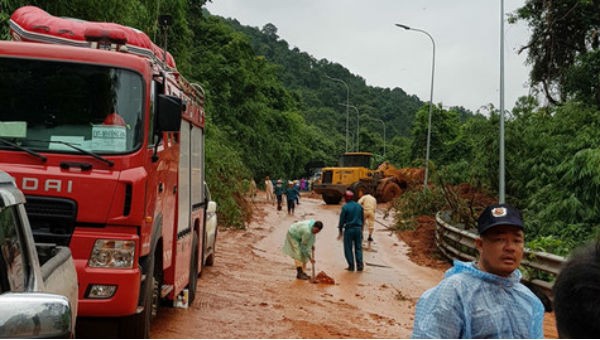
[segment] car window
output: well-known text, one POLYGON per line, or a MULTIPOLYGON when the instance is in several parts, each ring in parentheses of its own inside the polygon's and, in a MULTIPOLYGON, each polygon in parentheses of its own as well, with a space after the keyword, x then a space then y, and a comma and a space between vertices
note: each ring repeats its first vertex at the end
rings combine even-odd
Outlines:
POLYGON ((21 292, 25 290, 26 280, 27 278, 25 257, 23 251, 20 236, 18 230, 20 224, 15 207, 9 207, 0 211, 0 273, 2 277, 0 281, 0 290, 3 292, 9 291, 16 292, 21 292))

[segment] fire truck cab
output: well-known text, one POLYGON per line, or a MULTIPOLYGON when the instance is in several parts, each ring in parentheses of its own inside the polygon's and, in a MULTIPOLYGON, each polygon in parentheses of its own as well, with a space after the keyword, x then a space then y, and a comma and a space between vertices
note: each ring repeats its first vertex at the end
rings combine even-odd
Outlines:
POLYGON ((151 42, 144 33, 126 26, 53 17, 37 7, 25 6, 14 12, 10 20, 12 40, 0 42, 0 138, 0 168, 14 177, 18 186, 26 195, 28 214, 36 241, 69 245, 76 265, 79 288, 79 316, 83 319, 116 321, 117 337, 148 337, 151 317, 155 317, 160 300, 174 302, 185 295, 191 303, 195 296, 197 279, 215 244, 205 245, 206 195, 204 191, 205 170, 204 161, 205 129, 204 94, 199 86, 191 84, 176 70, 174 58, 151 42))

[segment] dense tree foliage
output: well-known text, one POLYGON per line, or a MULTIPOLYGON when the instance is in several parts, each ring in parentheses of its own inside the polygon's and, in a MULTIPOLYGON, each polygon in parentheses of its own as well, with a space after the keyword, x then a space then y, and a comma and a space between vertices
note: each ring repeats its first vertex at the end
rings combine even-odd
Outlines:
MULTIPOLYGON (((257 54, 278 65, 278 78, 298 101, 298 108, 308 123, 316 126, 327 135, 334 135, 337 149, 327 149, 328 158, 330 162, 345 150, 346 119, 349 121, 349 130, 352 135, 349 139, 349 151, 359 150, 383 154, 383 129, 377 118, 386 123, 386 139, 392 139, 398 136, 411 137, 411 123, 422 103, 416 96, 410 96, 399 88, 392 89, 367 86, 363 78, 353 74, 342 66, 324 59, 319 60, 297 48, 290 49, 288 43, 277 35, 277 28, 272 24, 267 24, 261 29, 245 26, 234 20, 227 20, 231 25, 251 38, 252 47, 257 54), (347 100, 357 109, 349 108, 347 118, 345 105, 347 100), (358 125, 360 138, 355 137, 358 125)), ((396 164, 409 163, 409 159, 394 158, 389 160, 396 164)))
POLYGON ((528 62, 532 64, 531 82, 542 90, 550 107, 540 108, 532 98, 521 98, 513 111, 513 119, 509 122, 507 132, 507 191, 515 202, 524 207, 529 218, 529 227, 537 238, 534 244, 564 254, 575 245, 600 233, 600 224, 598 217, 598 160, 600 137, 598 132, 600 100, 600 37, 598 33, 600 26, 600 2, 595 0, 567 0, 563 1, 529 0, 512 15, 511 21, 522 20, 527 22, 532 32, 529 42, 523 49, 528 51, 528 62))
MULTIPOLYGON (((512 114, 508 114, 505 121, 506 177, 506 201, 519 207, 524 213, 531 245, 539 249, 564 255, 577 244, 597 236, 600 232, 598 213, 600 206, 598 198, 600 179, 600 133, 600 113, 597 108, 572 101, 553 109, 539 108, 533 99, 524 97, 519 100, 512 114)), ((498 138, 499 116, 497 111, 492 111, 490 117, 476 116, 466 121, 461 127, 454 142, 446 143, 459 147, 442 150, 441 156, 433 154, 439 170, 436 174, 438 183, 455 183, 468 182, 486 192, 497 193, 498 173, 498 138)))
MULTIPOLYGON (((571 67, 579 67, 579 72, 583 69, 589 68, 597 70, 596 53, 587 54, 598 50, 600 46, 600 36, 598 32, 600 25, 600 2, 595 0, 563 0, 559 1, 537 0, 527 0, 524 6, 516 11, 509 20, 514 21, 523 20, 527 22, 532 31, 529 42, 522 50, 528 50, 528 60, 532 67, 530 78, 533 85, 539 85, 550 103, 557 104, 565 101, 571 95, 581 91, 581 86, 587 86, 584 92, 591 91, 595 92, 594 98, 600 99, 598 83, 592 84, 587 83, 581 84, 574 80, 581 78, 572 73, 571 67)), ((596 105, 600 105, 600 101, 595 101, 596 105)))

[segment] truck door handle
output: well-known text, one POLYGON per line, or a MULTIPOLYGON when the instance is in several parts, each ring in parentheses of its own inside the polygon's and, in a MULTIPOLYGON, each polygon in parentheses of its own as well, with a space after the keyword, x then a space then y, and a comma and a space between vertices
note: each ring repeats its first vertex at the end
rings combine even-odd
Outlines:
POLYGON ((158 186, 158 190, 160 194, 161 193, 163 192, 163 184, 161 181, 158 186))
POLYGON ((178 189, 177 185, 176 187, 175 185, 173 188, 173 194, 176 194, 178 189))

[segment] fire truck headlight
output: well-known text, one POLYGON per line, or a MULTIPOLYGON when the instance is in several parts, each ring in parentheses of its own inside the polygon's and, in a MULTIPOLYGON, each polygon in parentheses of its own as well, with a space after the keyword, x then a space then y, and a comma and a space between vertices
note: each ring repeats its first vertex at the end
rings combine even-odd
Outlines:
POLYGON ((86 298, 95 299, 107 299, 113 297, 117 289, 117 287, 113 285, 92 285, 89 290, 86 294, 86 298))
POLYGON ((103 240, 101 239, 96 241, 90 257, 88 261, 88 266, 98 268, 133 268, 135 250, 135 242, 128 240, 103 240))

